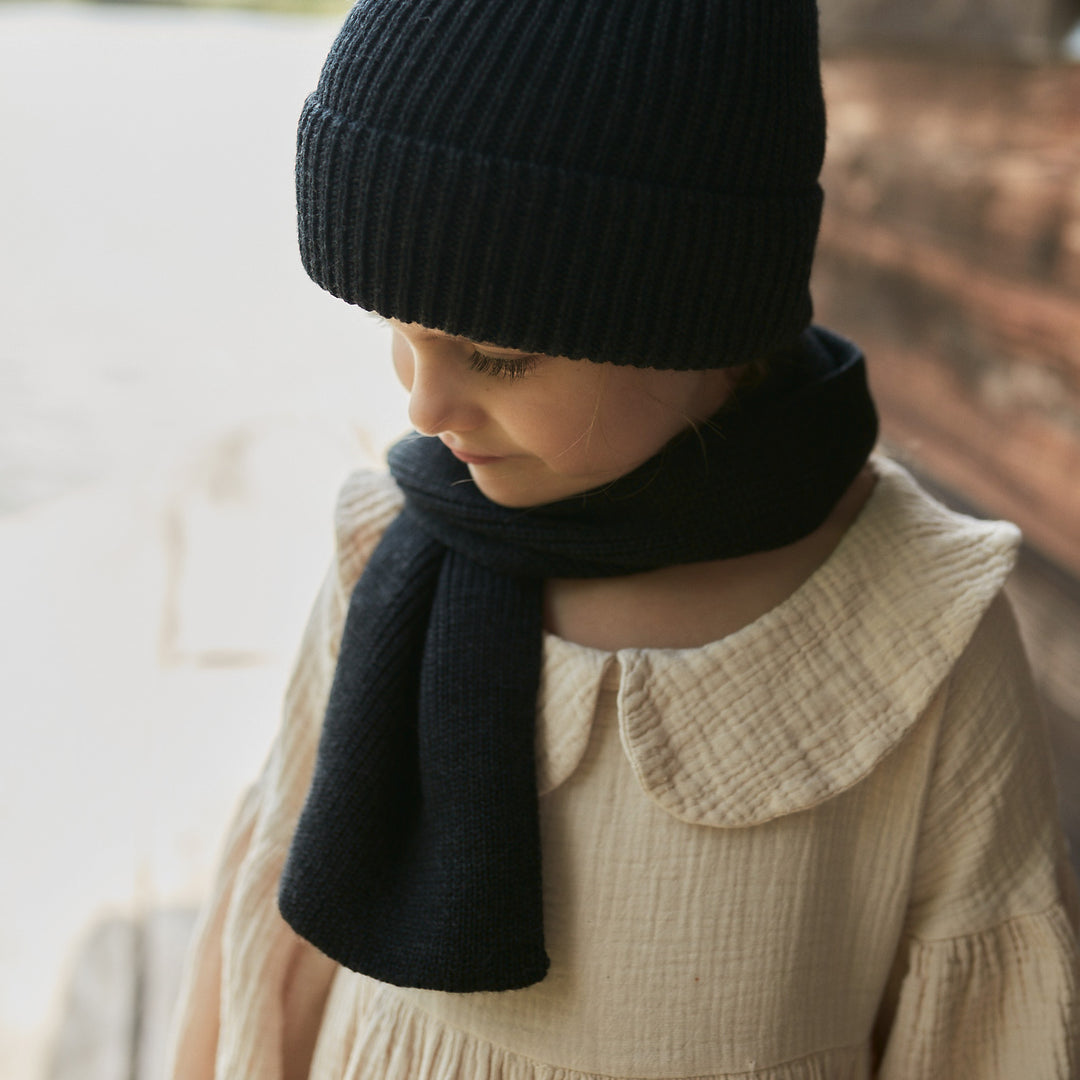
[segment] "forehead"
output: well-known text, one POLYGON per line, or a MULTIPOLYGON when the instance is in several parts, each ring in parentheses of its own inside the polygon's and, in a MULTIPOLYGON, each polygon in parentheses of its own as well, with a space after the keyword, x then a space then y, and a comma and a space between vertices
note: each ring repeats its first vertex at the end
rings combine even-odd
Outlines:
POLYGON ((472 347, 483 351, 515 356, 528 356, 545 355, 496 344, 492 342, 480 341, 424 326, 418 323, 404 323, 394 319, 388 319, 387 322, 398 332, 412 342, 440 340, 472 347))

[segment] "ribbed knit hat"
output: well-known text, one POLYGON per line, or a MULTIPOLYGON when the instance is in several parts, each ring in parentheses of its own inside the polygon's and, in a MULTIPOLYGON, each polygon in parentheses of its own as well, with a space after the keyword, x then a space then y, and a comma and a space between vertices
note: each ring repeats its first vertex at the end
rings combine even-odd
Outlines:
POLYGON ((348 16, 300 118, 297 163, 299 238, 304 265, 312 279, 338 297, 388 316, 480 341, 543 353, 660 368, 708 368, 744 363, 788 342, 810 322, 809 274, 821 210, 820 172, 825 129, 814 0, 359 0, 348 16))

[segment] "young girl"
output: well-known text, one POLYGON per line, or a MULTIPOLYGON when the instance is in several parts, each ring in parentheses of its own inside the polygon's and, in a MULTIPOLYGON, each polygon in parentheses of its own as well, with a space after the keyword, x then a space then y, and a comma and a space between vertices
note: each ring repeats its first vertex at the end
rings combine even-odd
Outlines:
POLYGON ((193 953, 177 1028, 173 1076, 179 1079, 445 1080, 754 1077, 769 1080, 1066 1080, 1079 1075, 1076 909, 1032 687, 1002 586, 1014 559, 1016 530, 948 513, 873 448, 877 426, 858 349, 810 322, 808 278, 819 217, 824 126, 813 2, 794 0, 360 0, 345 23, 300 121, 297 173, 301 248, 308 273, 326 289, 387 318, 416 433, 390 451, 390 476, 359 474, 346 484, 337 511, 337 555, 305 635, 277 744, 235 823, 193 953))

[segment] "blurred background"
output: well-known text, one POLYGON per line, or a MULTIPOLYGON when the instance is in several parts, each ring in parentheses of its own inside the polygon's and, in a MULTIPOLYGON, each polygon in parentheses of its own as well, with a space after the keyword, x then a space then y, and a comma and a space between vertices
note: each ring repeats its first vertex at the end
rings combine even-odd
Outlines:
MULTIPOLYGON (((375 461, 407 422, 379 325, 308 283, 295 252, 292 182, 293 127, 344 9, 334 0, 207 7, 0 0, 0 713, 6 751, 0 758, 0 1075, 7 1080, 148 1080, 157 1076, 179 961, 228 816, 268 749, 292 652, 329 556, 333 493, 350 468, 375 461)), ((1020 522, 1028 541, 1012 585, 1051 724, 1066 829, 1080 845, 1080 0, 821 0, 830 127, 826 209, 814 286, 818 315, 865 346, 890 449, 954 506, 1020 522)))

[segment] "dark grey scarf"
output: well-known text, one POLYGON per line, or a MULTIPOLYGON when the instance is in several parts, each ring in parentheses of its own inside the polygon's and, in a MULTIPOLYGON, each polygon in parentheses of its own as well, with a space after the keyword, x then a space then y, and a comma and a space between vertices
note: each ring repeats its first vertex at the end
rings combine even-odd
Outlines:
POLYGON ((821 525, 861 468, 876 440, 877 421, 860 352, 844 339, 816 327, 803 334, 798 352, 756 391, 694 432, 683 433, 638 469, 601 490, 524 511, 489 502, 468 480, 468 471, 437 439, 411 436, 390 450, 390 470, 405 495, 405 505, 382 539, 352 594, 311 787, 281 880, 281 913, 297 932, 346 967, 397 985, 462 992, 521 988, 541 980, 549 967, 543 939, 541 859, 533 741, 537 689, 541 672, 543 582, 546 578, 613 576, 773 549, 796 541, 821 525))

